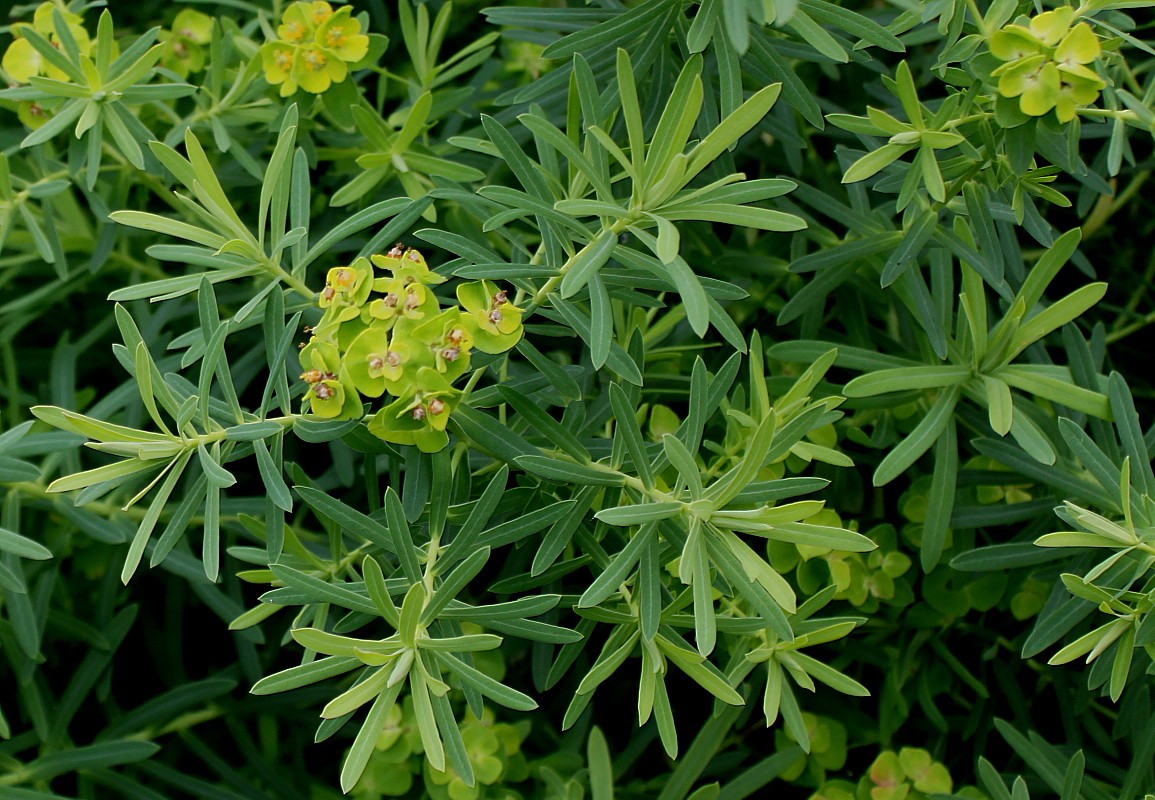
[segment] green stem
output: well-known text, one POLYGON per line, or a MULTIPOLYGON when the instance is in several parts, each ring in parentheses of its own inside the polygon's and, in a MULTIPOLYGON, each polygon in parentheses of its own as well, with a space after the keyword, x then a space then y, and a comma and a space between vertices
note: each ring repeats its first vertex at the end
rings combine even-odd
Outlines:
MULTIPOLYGON (((1155 276, 1155 254, 1149 261, 1143 278, 1139 283, 1136 289, 1131 295, 1124 309, 1124 313, 1120 314, 1112 325, 1112 333, 1117 332, 1126 327, 1124 323, 1124 317, 1135 317, 1137 309, 1143 298, 1147 296, 1148 288, 1155 276)), ((1110 341, 1110 334, 1107 339, 1110 341)))
POLYGON ((288 272, 278 263, 274 263, 270 261, 265 261, 266 265, 270 272, 276 277, 286 283, 299 294, 308 300, 313 301, 317 295, 305 283, 288 272))
POLYGON ((145 728, 137 732, 123 737, 129 740, 149 741, 163 735, 184 731, 202 723, 221 717, 224 712, 219 706, 211 705, 205 708, 188 712, 176 718, 167 724, 160 727, 145 728))
POLYGON ((1151 312, 1130 325, 1118 330, 1112 332, 1106 336, 1106 344, 1112 344, 1137 332, 1145 327, 1155 323, 1155 312, 1151 312))
POLYGON ((943 130, 958 127, 962 125, 988 118, 993 117, 993 112, 978 112, 953 120, 948 121, 943 128, 943 130))
POLYGON ((4 339, 0 345, 0 351, 3 357, 4 382, 7 388, 9 427, 14 427, 19 424, 22 418, 20 399, 21 395, 16 364, 16 358, 11 339, 4 339))
POLYGON ((989 37, 990 33, 988 29, 983 15, 979 9, 975 0, 966 0, 968 8, 974 18, 975 24, 978 29, 980 34, 985 38, 989 37))
POLYGON ((1101 117, 1119 119, 1126 121, 1139 121, 1139 116, 1134 111, 1117 109, 1085 108, 1078 108, 1075 112, 1082 116, 1093 117, 1101 117))
POLYGON ((1084 224, 1082 228, 1084 242, 1096 233, 1108 220, 1134 197, 1138 191, 1151 176, 1151 170, 1145 170, 1135 174, 1130 183, 1116 197, 1104 211, 1095 210, 1084 224))
POLYGON ((638 221, 634 217, 620 218, 607 228, 603 227, 585 246, 571 257, 559 270, 559 274, 547 280, 545 284, 535 293, 529 305, 525 310, 525 316, 529 315, 540 306, 551 293, 556 290, 562 280, 575 261, 589 248, 608 230, 617 235, 625 231, 627 227, 638 221))

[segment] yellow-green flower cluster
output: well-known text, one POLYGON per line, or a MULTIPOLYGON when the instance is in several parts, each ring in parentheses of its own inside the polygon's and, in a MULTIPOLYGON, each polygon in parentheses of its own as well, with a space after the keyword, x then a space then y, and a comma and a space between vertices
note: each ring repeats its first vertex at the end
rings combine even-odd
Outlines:
MULTIPOLYGON (((81 16, 66 10, 63 5, 49 1, 41 4, 35 11, 31 23, 14 23, 10 30, 14 38, 0 60, 0 64, 8 81, 14 84, 26 84, 31 77, 44 77, 68 82, 69 76, 44 58, 22 34, 23 29, 30 28, 46 38, 56 47, 60 47, 60 37, 56 29, 53 12, 58 9, 81 54, 90 55, 92 41, 83 26, 81 16)), ((23 100, 16 108, 21 122, 31 129, 39 128, 51 117, 52 108, 48 105, 23 100)))
MULTIPOLYGON (((809 750, 803 753, 799 747, 797 756, 779 775, 780 779, 790 783, 814 786, 820 785, 825 781, 827 772, 841 770, 846 763, 848 752, 848 732, 845 726, 833 718, 817 716, 808 712, 802 712, 801 716, 809 741, 809 750)), ((775 750, 781 752, 796 746, 797 742, 785 727, 779 727, 774 731, 775 750)))
POLYGON ((1026 24, 1010 24, 992 34, 989 45, 991 53, 1000 60, 1006 62, 993 71, 992 76, 998 78, 998 92, 1008 98, 1018 97, 1020 110, 1029 116, 1043 116, 1053 109, 1061 122, 1071 121, 1077 108, 1094 102, 1106 84, 1095 71, 1087 67, 1099 57, 1101 50, 1098 38, 1086 21, 1072 25, 1076 11, 1071 7, 1065 6, 1035 16, 1026 24))
POLYGON ((193 9, 183 9, 176 16, 170 29, 162 32, 159 38, 167 46, 160 63, 185 79, 192 72, 200 71, 205 66, 205 53, 203 45, 210 43, 212 28, 212 19, 207 15, 193 9))
POLYGON ((351 6, 342 6, 335 11, 328 2, 316 0, 312 2, 294 2, 285 11, 277 31, 279 38, 263 45, 261 54, 265 77, 270 84, 280 86, 281 97, 291 95, 298 87, 313 94, 324 93, 332 84, 344 81, 348 73, 348 65, 361 60, 368 53, 369 37, 363 34, 360 21, 353 17, 351 6))
MULTIPOLYGON (((954 783, 948 770, 943 764, 934 760, 929 751, 919 748, 904 747, 898 753, 888 750, 881 752, 857 784, 844 780, 835 780, 824 783, 809 800, 926 800, 931 796, 951 793, 954 783)), ((953 796, 985 800, 985 795, 974 786, 965 786, 956 790, 953 796)))
MULTIPOLYGON (((899 549, 899 534, 893 525, 886 524, 872 527, 865 534, 879 545, 870 553, 854 553, 773 541, 767 542, 767 555, 774 568, 781 573, 794 572, 800 589, 806 594, 814 594, 831 583, 837 588, 835 599, 844 600, 871 614, 882 605, 905 607, 915 602, 911 579, 908 573, 912 565, 912 559, 899 549)), ((809 521, 842 528, 842 520, 832 509, 825 509, 809 521)))
POLYGON ((375 414, 368 424, 370 432, 389 443, 415 445, 425 452, 437 452, 447 444, 446 423, 462 395, 452 384, 468 370, 473 350, 496 355, 514 346, 522 335, 521 310, 511 303, 503 290, 490 281, 464 282, 455 290, 459 304, 443 309, 432 288, 446 279, 429 269, 420 252, 396 244, 387 254, 357 259, 350 265, 331 268, 318 303, 326 312, 301 353, 302 379, 309 384, 305 397, 312 413, 328 419, 353 419, 362 415, 362 398, 395 398, 375 414))
MULTIPOLYGON (((467 786, 450 766, 443 772, 434 770, 422 756, 423 749, 411 696, 394 705, 387 718, 365 771, 351 793, 354 800, 378 800, 409 795, 418 775, 422 776, 426 796, 436 800, 485 800, 489 798, 507 800, 511 797, 508 786, 530 778, 529 766, 520 746, 530 730, 527 720, 513 725, 497 722, 491 709, 486 708, 480 721, 469 710, 458 727, 475 777, 474 786, 467 786)), ((483 661, 480 668, 489 674, 494 668, 483 661)), ((497 671, 504 672, 504 665, 498 663, 497 671)))

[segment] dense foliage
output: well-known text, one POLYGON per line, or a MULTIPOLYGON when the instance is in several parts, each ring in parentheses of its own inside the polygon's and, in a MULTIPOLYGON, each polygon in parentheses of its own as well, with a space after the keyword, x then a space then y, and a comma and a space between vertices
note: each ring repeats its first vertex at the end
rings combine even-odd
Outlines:
POLYGON ((1078 6, 1009 0, 517 2, 192 2, 188 5, 48 1, 14 8, 0 66, 0 387, 0 798, 475 798, 736 800, 770 791, 811 800, 1029 799, 1135 800, 1155 796, 1155 482, 1146 327, 1153 323, 1150 178, 1155 109, 1151 2, 1084 0, 1078 6))

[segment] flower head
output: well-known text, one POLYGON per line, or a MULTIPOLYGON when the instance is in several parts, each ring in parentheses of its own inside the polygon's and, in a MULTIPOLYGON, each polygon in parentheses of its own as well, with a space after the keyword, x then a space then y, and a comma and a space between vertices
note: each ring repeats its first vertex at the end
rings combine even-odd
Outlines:
POLYGON ((1058 67, 1043 55, 1037 55, 1004 65, 1005 70, 1001 67, 997 71, 999 79, 998 88, 1003 97, 1020 97, 1020 107, 1023 113, 1033 116, 1041 116, 1051 110, 1057 102, 1060 84, 1058 67))
POLYGON ((299 47, 280 41, 274 41, 265 44, 260 51, 266 81, 272 85, 280 85, 280 95, 285 98, 297 90, 297 83, 292 76, 296 62, 299 56, 299 47))
POLYGON ((205 54, 202 46, 211 40, 212 22, 211 17, 193 9, 183 9, 176 16, 169 31, 162 32, 160 39, 168 45, 162 59, 162 64, 185 78, 191 72, 197 71, 204 67, 205 54))
POLYGON ((383 296, 372 301, 368 307, 368 314, 371 318, 389 321, 402 318, 413 320, 422 320, 437 313, 439 306, 436 296, 423 285, 419 283, 407 283, 402 278, 385 279, 377 279, 374 283, 375 290, 383 292, 383 296))
POLYGON ((29 129, 34 130, 44 125, 51 117, 51 111, 35 101, 26 101, 20 103, 17 108, 17 115, 21 122, 29 129))
POLYGON ((372 287, 371 277, 372 269, 367 259, 359 257, 350 265, 331 268, 327 273, 325 286, 320 295, 319 305, 324 308, 334 305, 344 305, 361 306, 366 302, 372 287))
POLYGON ((327 419, 356 417, 361 413, 361 405, 351 379, 341 363, 338 347, 330 343, 313 340, 301 353, 302 365, 307 367, 300 377, 308 386, 305 394, 311 413, 327 419))
POLYGON ((506 292, 490 281, 480 281, 461 284, 457 289, 457 298, 466 312, 462 315, 466 324, 471 328, 476 348, 487 353, 501 353, 515 345, 522 335, 522 309, 515 307, 509 300, 506 292))
POLYGON ((427 358, 422 361, 419 350, 415 348, 407 335, 395 335, 391 338, 385 326, 371 326, 354 339, 345 353, 344 363, 353 382, 360 393, 368 397, 378 397, 387 391, 395 395, 406 394, 409 388, 405 377, 429 362, 427 358))
POLYGON ((348 74, 345 62, 329 51, 312 42, 298 47, 298 56, 293 64, 291 78, 305 91, 316 94, 324 93, 333 83, 342 82, 348 74))
POLYGON ((361 32, 361 22, 352 16, 351 6, 342 6, 319 27, 314 37, 314 42, 334 54, 344 62, 353 63, 362 60, 368 51, 369 38, 361 32))
MULTIPOLYGON (((443 276, 430 270, 424 257, 418 250, 397 244, 384 255, 375 255, 370 258, 378 268, 388 271, 392 279, 399 279, 407 283, 417 283, 427 285, 434 285, 442 283, 447 279, 443 276)), ((377 279, 381 282, 388 279, 377 279)))
POLYGON ((1054 109, 1060 122, 1071 121, 1079 106, 1093 103, 1106 84, 1095 71, 1087 67, 1101 55, 1099 38, 1085 21, 1072 25, 1076 10, 1068 5, 1036 15, 1026 24, 1010 24, 992 34, 989 43, 991 54, 1005 62, 990 74, 998 80, 998 93, 1004 97, 1019 98, 1020 111, 1030 116, 1041 116, 1054 109))
POLYGON ((302 44, 313 40, 318 28, 326 22, 333 14, 332 8, 328 2, 295 2, 288 6, 282 16, 282 24, 278 27, 277 34, 281 39, 294 44, 302 44))
POLYGON ((1104 84, 1093 72, 1089 78, 1073 74, 1060 67, 1061 81, 1055 108, 1057 116, 1060 122, 1067 122, 1074 118, 1077 108, 1095 102, 1104 84))
POLYGON ((15 38, 5 52, 0 64, 11 80, 17 83, 26 83, 30 77, 44 74, 46 65, 44 58, 32 45, 26 38, 15 38))
POLYGON ((468 368, 470 361, 470 353, 474 343, 474 337, 464 319, 464 315, 458 308, 451 308, 442 312, 437 316, 413 329, 411 338, 422 346, 431 365, 450 382, 461 376, 468 368))
POLYGON ((435 370, 426 367, 418 370, 412 395, 401 397, 375 414, 368 424, 369 431, 382 440, 398 444, 415 445, 424 452, 435 452, 444 448, 449 441, 445 430, 450 416, 460 399, 461 392, 453 388, 447 380, 435 370))
POLYGON ((207 44, 211 39, 212 20, 209 16, 193 9, 186 8, 181 10, 176 16, 172 24, 172 32, 181 38, 197 44, 207 44))
POLYGON ((332 84, 344 81, 348 73, 348 65, 362 59, 368 51, 369 37, 362 33, 361 21, 353 17, 351 6, 342 6, 335 12, 329 3, 318 0, 314 2, 294 2, 285 11, 277 31, 278 39, 265 45, 271 54, 263 55, 266 79, 272 84, 281 86, 281 95, 286 96, 299 88, 318 95, 328 90, 332 84))

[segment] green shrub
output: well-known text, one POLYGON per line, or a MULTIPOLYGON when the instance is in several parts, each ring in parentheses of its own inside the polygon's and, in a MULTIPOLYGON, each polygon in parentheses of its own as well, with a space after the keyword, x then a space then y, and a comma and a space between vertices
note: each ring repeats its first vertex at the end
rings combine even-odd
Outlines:
POLYGON ((14 8, 1 62, 0 195, 3 423, 0 435, 0 798, 411 798, 736 800, 769 792, 814 800, 1133 799, 1155 792, 1151 695, 1155 656, 1155 479, 1147 355, 1134 345, 1152 322, 1149 179, 1155 98, 1150 2, 1102 0, 1050 7, 1018 0, 850 3, 805 0, 475 4, 200 0, 190 7, 52 1, 14 8))

